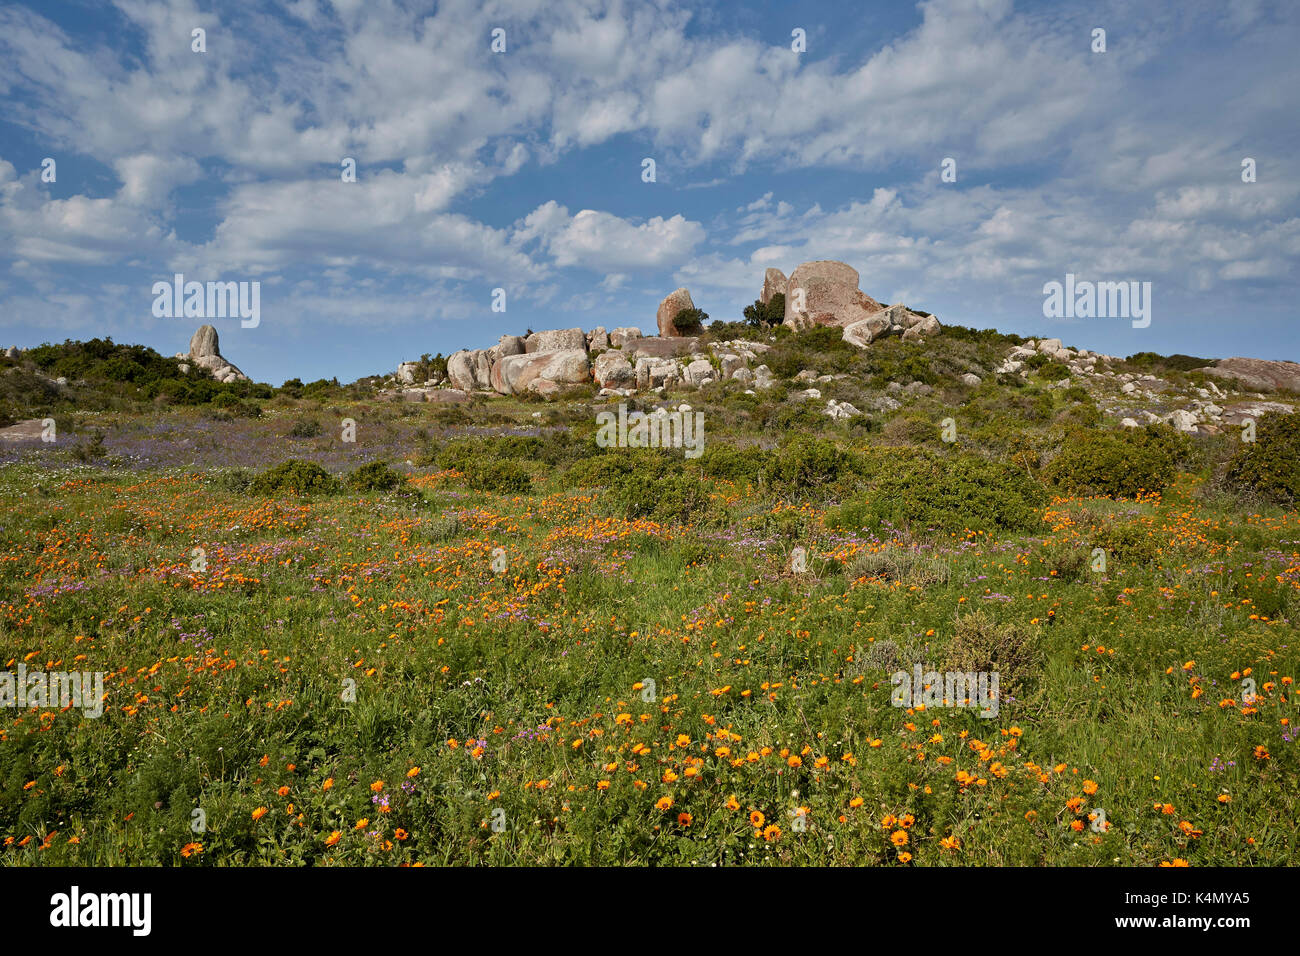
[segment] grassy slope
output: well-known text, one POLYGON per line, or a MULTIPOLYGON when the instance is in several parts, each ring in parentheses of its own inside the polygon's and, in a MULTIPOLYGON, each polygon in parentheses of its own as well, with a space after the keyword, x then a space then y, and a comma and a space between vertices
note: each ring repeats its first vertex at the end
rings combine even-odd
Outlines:
MULTIPOLYGON (((12 711, 0 734, 0 860, 16 863, 729 863, 808 862, 948 864, 1279 864, 1293 861, 1296 755, 1288 731, 1295 674, 1300 517, 1206 492, 1217 448, 1165 493, 1136 500, 1054 499, 1032 533, 849 533, 826 526, 827 509, 856 492, 853 482, 790 491, 702 478, 714 511, 691 526, 628 519, 608 490, 573 487, 564 470, 584 449, 552 436, 553 461, 522 459, 535 478, 527 495, 471 489, 461 473, 427 463, 400 492, 304 499, 249 497, 238 478, 203 466, 298 456, 338 463, 378 456, 438 460, 420 433, 460 435, 469 426, 551 423, 589 432, 590 408, 503 400, 459 409, 275 401, 260 419, 215 420, 193 410, 103 415, 106 455, 97 466, 71 466, 67 448, 41 448, 0 471, 0 620, 9 668, 110 670, 108 712, 96 721, 72 711, 12 711), (1017 698, 989 720, 963 709, 892 708, 888 672, 915 659, 942 669, 956 643, 1019 656, 1017 698), (139 433, 192 437, 192 467, 154 465, 139 433), (359 421, 358 447, 339 447, 336 420, 359 421), (1264 700, 1252 711, 1239 703, 1247 668, 1264 700), (1101 573, 1085 561, 1096 541, 1116 542, 1101 573), (794 546, 811 550, 809 573, 789 571, 794 546), (321 435, 290 438, 306 418, 322 422, 321 435), (1096 807, 1111 825, 1104 837, 1086 829, 1096 807), (205 549, 207 571, 190 571, 194 547, 205 549), (507 573, 492 572, 495 547, 507 552, 507 573), (190 831, 195 807, 206 813, 206 833, 190 831)), ((946 455, 934 422, 953 414, 965 449, 1005 459, 1049 458, 1069 423, 1096 420, 1088 404, 1035 384, 1014 390, 988 382, 978 390, 943 389, 866 423, 833 424, 795 399, 755 401, 727 385, 683 396, 706 414, 711 444, 768 443, 781 432, 816 432, 853 449, 925 444, 946 455)), ((852 375, 822 395, 866 403, 898 369, 864 370, 861 357, 826 354, 815 367, 852 375)), ((985 370, 997 343, 953 343, 936 361, 985 370)), ((917 353, 888 342, 870 361, 908 363, 917 353)))

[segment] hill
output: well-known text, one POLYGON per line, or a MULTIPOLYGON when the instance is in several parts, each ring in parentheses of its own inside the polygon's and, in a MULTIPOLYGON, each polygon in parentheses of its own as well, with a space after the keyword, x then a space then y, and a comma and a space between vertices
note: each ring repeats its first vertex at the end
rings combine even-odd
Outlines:
POLYGON ((4 359, 5 414, 28 423, 0 452, 0 617, 12 668, 99 675, 96 699, 18 703, 0 738, 1 813, 4 862, 57 864, 562 863, 937 865, 1279 865, 1295 858, 1294 680, 1300 673, 1300 421, 1293 392, 1257 391, 1189 356, 1114 356, 893 314, 863 346, 845 326, 795 320, 760 299, 750 323, 706 323, 677 297, 665 334, 550 329, 350 384, 217 382, 205 366, 106 341, 45 346, 4 359))

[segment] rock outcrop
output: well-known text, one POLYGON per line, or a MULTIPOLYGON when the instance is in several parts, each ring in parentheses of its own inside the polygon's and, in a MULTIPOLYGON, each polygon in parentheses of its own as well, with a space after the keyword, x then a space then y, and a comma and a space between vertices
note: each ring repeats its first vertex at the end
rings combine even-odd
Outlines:
POLYGON ((585 352, 587 348, 587 336, 581 329, 576 327, 562 330, 548 330, 531 333, 524 341, 524 351, 529 354, 546 352, 580 350, 585 352))
POLYGON ((515 335, 502 335, 496 347, 498 356, 504 356, 522 354, 526 352, 526 345, 524 337, 515 335))
POLYGON ((908 317, 915 316, 917 320, 903 327, 902 337, 904 341, 922 340, 925 336, 938 333, 941 329, 940 323, 933 315, 921 316, 910 312, 908 317))
POLYGON ((235 381, 249 381, 248 377, 232 363, 220 355, 218 332, 212 325, 205 324, 198 328, 191 339, 188 353, 179 353, 174 357, 187 360, 192 364, 208 369, 216 380, 224 383, 235 381))
POLYGON ((1258 391, 1270 391, 1281 389, 1300 392, 1300 364, 1293 362, 1236 357, 1219 360, 1215 366, 1203 370, 1206 374, 1225 379, 1236 379, 1248 388, 1258 391))
POLYGON ((694 309, 695 306, 689 292, 686 288, 679 288, 663 299, 658 308, 656 317, 659 334, 663 338, 679 337, 685 333, 676 327, 675 320, 678 313, 684 309, 694 309))
POLYGON ((640 357, 665 358, 680 357, 688 355, 699 350, 699 342, 697 337, 677 337, 673 338, 641 337, 630 342, 623 350, 632 359, 640 357))
POLYGON ((610 349, 603 352, 596 358, 593 368, 596 382, 601 386, 607 388, 630 388, 636 385, 636 371, 626 355, 619 349, 610 349))
POLYGON ((858 289, 859 277, 857 271, 845 263, 830 260, 801 263, 790 275, 785 292, 785 324, 797 330, 823 325, 844 327, 861 320, 881 310, 882 305, 858 289))
POLYGON ((787 290, 788 278, 780 269, 770 267, 765 270, 764 282, 760 295, 760 300, 763 304, 767 304, 778 293, 784 296, 787 290))
POLYGON ((565 385, 581 384, 590 381, 590 363, 585 349, 567 349, 530 353, 502 357, 491 369, 490 383, 493 389, 505 395, 520 394, 526 391, 552 395, 565 385))
POLYGON ((784 324, 797 331, 820 326, 843 328, 842 339, 861 349, 887 335, 898 334, 909 340, 918 340, 941 331, 939 320, 930 314, 912 310, 899 303, 886 307, 858 288, 859 278, 857 271, 845 263, 833 260, 821 260, 802 263, 787 278, 778 268, 767 268, 759 300, 767 304, 778 291, 784 292, 784 324))
POLYGON ((877 339, 882 337, 890 332, 892 325, 884 309, 870 316, 860 319, 845 326, 841 336, 844 341, 859 348, 865 348, 877 339))
POLYGON ((492 388, 492 378, 493 360, 488 350, 477 349, 475 350, 461 350, 454 353, 447 359, 447 373, 449 381, 454 388, 464 391, 485 390, 492 388))
POLYGON ((615 329, 609 333, 609 345, 613 348, 623 348, 629 341, 642 338, 643 334, 639 328, 631 327, 621 327, 615 329))

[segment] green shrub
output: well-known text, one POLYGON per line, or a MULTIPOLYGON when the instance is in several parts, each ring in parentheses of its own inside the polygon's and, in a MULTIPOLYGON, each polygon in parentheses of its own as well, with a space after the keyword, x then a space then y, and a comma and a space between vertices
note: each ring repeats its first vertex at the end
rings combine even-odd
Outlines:
POLYGON ((1229 462, 1225 478, 1229 487, 1239 492, 1285 506, 1291 506, 1300 500, 1300 412, 1281 415, 1272 414, 1262 417, 1256 427, 1256 442, 1245 443, 1229 462))
POLYGON ((704 515, 711 508, 707 490, 692 476, 681 473, 653 476, 636 471, 624 476, 611 490, 613 500, 628 519, 646 518, 663 523, 690 524, 704 515))
POLYGON ((599 453, 591 435, 578 434, 573 428, 549 433, 543 436, 505 435, 485 435, 432 444, 423 458, 427 461, 436 462, 439 466, 463 471, 465 463, 472 459, 485 458, 496 458, 530 462, 536 461, 551 465, 562 465, 599 453))
POLYGON ((778 404, 774 394, 763 422, 764 431, 785 434, 803 431, 819 431, 828 426, 830 420, 813 402, 798 398, 792 402, 778 404))
POLYGON ((73 446, 71 454, 76 461, 83 463, 88 463, 104 457, 107 453, 104 447, 105 435, 102 431, 96 429, 89 442, 79 442, 73 446))
MULTIPOLYGON (((860 354, 860 361, 866 366, 866 379, 872 387, 882 387, 891 382, 908 383, 916 380, 932 386, 944 385, 942 375, 935 371, 932 365, 933 350, 928 346, 915 342, 907 342, 891 337, 873 343, 871 348, 860 354)), ((841 343, 846 348, 853 350, 847 343, 841 343)))
MULTIPOLYGON (((1070 372, 1067 366, 1061 363, 1053 362, 1050 361, 1037 369, 1037 376, 1044 381, 1053 382, 1063 381, 1070 378, 1070 372)), ((1044 357, 1040 355, 1034 358, 1044 357)))
POLYGON ((942 670, 962 672, 989 672, 998 674, 999 696, 1023 699, 1037 683, 1043 669, 1044 655, 1037 633, 1014 623, 997 623, 986 611, 975 611, 958 619, 954 636, 948 647, 942 670))
POLYGON ((854 455, 830 441, 813 437, 799 436, 784 443, 777 451, 767 467, 767 473, 773 485, 785 491, 802 492, 840 483, 846 480, 858 470, 859 463, 854 455))
POLYGON ((943 337, 950 341, 970 342, 979 345, 984 345, 1000 347, 1004 350, 1008 345, 1021 345, 1026 341, 1025 337, 1009 333, 1002 333, 994 329, 978 329, 956 325, 945 325, 943 331, 943 337))
POLYGON ((459 469, 465 474, 468 485, 473 489, 505 494, 519 494, 529 492, 532 482, 530 472, 521 464, 513 460, 482 457, 466 459, 459 469))
POLYGON ((459 519, 454 516, 449 517, 434 517, 424 521, 414 529, 412 536, 413 540, 434 543, 440 543, 460 535, 463 529, 459 519))
POLYGON ((611 487, 633 471, 634 467, 633 457, 625 453, 603 453, 577 462, 569 468, 566 478, 569 484, 580 488, 603 487, 611 487))
POLYGON ((254 478, 252 471, 246 468, 234 468, 217 470, 209 473, 205 481, 213 487, 226 492, 241 494, 247 491, 254 478))
POLYGON ((1164 356, 1158 353, 1148 351, 1137 353, 1128 357, 1125 362, 1137 368, 1147 370, 1156 370, 1160 372, 1184 372, 1204 368, 1213 364, 1213 360, 1182 354, 1164 356))
POLYGON ((1048 576, 1071 582, 1084 578, 1092 563, 1092 545, 1077 541, 1053 539, 1045 542, 1041 548, 1037 550, 1036 556, 1048 576))
POLYGON ((739 482, 759 483, 766 467, 772 461, 772 454, 756 447, 738 448, 731 445, 713 443, 708 445, 699 460, 699 466, 703 473, 710 477, 739 482))
POLYGON ((686 308, 678 311, 673 319, 673 324, 680 334, 692 336, 701 334, 704 330, 704 324, 709 318, 708 314, 697 308, 686 308))
POLYGON ((273 495, 287 493, 304 495, 337 493, 341 488, 338 479, 314 462, 292 459, 264 471, 251 481, 249 488, 250 493, 261 495, 273 495))
POLYGON ((941 429, 939 423, 932 419, 918 413, 905 413, 894 416, 882 426, 882 435, 887 441, 898 444, 922 446, 927 445, 937 445, 941 440, 941 429))
POLYGON ((242 400, 232 391, 224 391, 214 397, 210 403, 213 408, 236 417, 257 418, 262 415, 261 407, 252 402, 242 400))
POLYGON ((1091 546, 1105 550, 1109 556, 1118 558, 1128 563, 1144 565, 1156 559, 1160 552, 1160 545, 1153 535, 1151 527, 1143 523, 1110 518, 1096 525, 1091 535, 1091 546))
POLYGON ((784 320, 785 298, 784 293, 775 293, 766 305, 758 299, 750 306, 744 307, 743 314, 746 324, 755 329, 765 329, 771 326, 781 325, 784 320))
POLYGON ((1036 371, 1043 369, 1054 364, 1052 360, 1046 353, 1041 352, 1037 352, 1027 357, 1023 360, 1026 368, 1036 371))
POLYGON ((363 492, 374 491, 388 491, 398 487, 403 483, 404 477, 399 473, 391 469, 383 462, 375 461, 361 466, 348 476, 347 483, 350 489, 363 492))
POLYGON ((764 356, 764 361, 778 378, 791 378, 806 368, 815 369, 825 374, 847 372, 857 355, 857 349, 842 340, 842 329, 837 327, 817 326, 780 338, 774 348, 764 356))
POLYGON ((1160 491, 1172 483, 1180 464, 1191 452, 1188 438, 1167 426, 1150 425, 1142 429, 1129 429, 1122 432, 1103 432, 1074 429, 1067 433, 1061 452, 1044 468, 1044 478, 1068 495, 1107 495, 1115 497, 1134 497, 1141 491, 1160 491))
POLYGON ((794 542, 804 540, 809 533, 809 519, 804 511, 790 508, 777 511, 766 511, 748 520, 745 524, 761 537, 769 539, 780 539, 794 542))
POLYGON ((849 530, 890 526, 953 532, 970 531, 1029 531, 1041 526, 1042 509, 1046 502, 1046 492, 1020 468, 969 454, 935 455, 921 453, 897 456, 897 464, 878 473, 865 494, 855 496, 827 515, 828 526, 849 530))
POLYGON ((319 436, 322 432, 322 428, 318 420, 314 419, 301 419, 294 422, 289 432, 289 436, 297 438, 309 438, 319 436))

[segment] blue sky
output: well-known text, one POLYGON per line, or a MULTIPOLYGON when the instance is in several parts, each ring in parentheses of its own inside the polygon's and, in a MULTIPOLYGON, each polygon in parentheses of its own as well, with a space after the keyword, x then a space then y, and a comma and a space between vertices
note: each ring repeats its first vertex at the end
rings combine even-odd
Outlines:
POLYGON ((1145 350, 1300 360, 1296 266, 1300 256, 1300 5, 1289 2, 1016 3, 1011 0, 931 0, 921 3, 678 3, 665 0, 586 0, 194 2, 190 0, 34 0, 0 6, 0 346, 106 335, 171 353, 185 350, 197 320, 153 317, 152 285, 181 271, 189 280, 261 281, 261 325, 216 319, 223 353, 257 380, 355 378, 428 353, 483 346, 523 329, 636 325, 651 332, 658 300, 682 284, 712 318, 735 318, 759 293, 764 269, 831 257, 855 266, 868 295, 934 312, 945 322, 1042 335, 1117 355, 1145 350), (1123 319, 1045 319, 1042 286, 1069 273, 1088 280, 1152 282, 1152 324, 1139 330, 1123 319), (342 158, 356 158, 357 183, 341 182, 342 158), (1244 157, 1256 160, 1257 182, 1241 182, 1244 157), (957 182, 940 181, 944 158, 956 160, 957 182), (56 159, 57 181, 42 182, 43 158, 56 159), (506 313, 490 311, 496 287, 506 289, 506 313), (643 158, 655 159, 656 182, 642 182, 643 158), (193 29, 206 30, 206 53, 192 51, 193 29), (1094 28, 1106 30, 1106 52, 1092 52, 1094 28), (793 29, 806 31, 806 52, 791 50, 793 29), (505 30, 505 53, 490 50, 496 27, 505 30))

